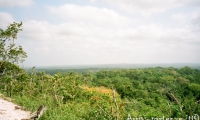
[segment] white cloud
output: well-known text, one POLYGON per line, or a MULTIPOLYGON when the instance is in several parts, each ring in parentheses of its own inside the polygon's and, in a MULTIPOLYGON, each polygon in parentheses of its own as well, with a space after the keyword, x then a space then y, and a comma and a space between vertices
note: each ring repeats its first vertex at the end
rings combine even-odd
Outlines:
POLYGON ((30 38, 34 40, 34 41, 37 40, 47 39, 51 39, 53 34, 55 30, 53 26, 54 25, 52 25, 45 21, 39 21, 41 22, 33 21, 26 21, 28 22, 24 22, 23 25, 23 30, 22 34, 23 32, 22 37, 25 38, 30 39, 30 38))
POLYGON ((60 17, 65 19, 68 20, 76 22, 84 23, 89 25, 92 24, 104 25, 109 26, 116 26, 120 27, 121 26, 128 25, 134 22, 135 20, 132 19, 121 15, 114 11, 106 8, 99 8, 91 6, 80 6, 72 4, 65 4, 65 5, 57 7, 48 7, 50 13, 55 14, 60 17))
POLYGON ((3 7, 7 7, 18 6, 22 7, 27 6, 31 6, 29 5, 33 4, 33 0, 0 0, 0 6, 3 7))
POLYGON ((86 24, 66 23, 55 25, 51 24, 45 21, 41 22, 33 21, 29 21, 24 23, 23 31, 20 33, 19 40, 20 43, 28 53, 29 57, 25 63, 26 66, 32 66, 36 65, 40 66, 51 65, 76 64, 93 64, 120 63, 155 63, 186 62, 194 62, 200 59, 200 56, 196 56, 200 49, 194 46, 191 42, 195 41, 196 35, 189 30, 183 29, 166 29, 159 25, 152 24, 146 25, 142 25, 135 28, 128 27, 116 28, 112 28, 108 29, 104 27, 94 26, 93 27, 85 25, 86 24))
POLYGON ((174 14, 172 14, 171 19, 177 22, 177 23, 181 23, 186 25, 191 24, 192 21, 196 19, 200 16, 199 13, 200 15, 200 10, 196 10, 198 11, 187 12, 189 13, 182 12, 174 14))
POLYGON ((5 29, 8 25, 15 21, 11 14, 4 12, 0 12, 0 28, 1 28, 5 29))
MULTIPOLYGON (((49 65, 96 64, 119 63, 157 63, 192 62, 198 62, 200 59, 200 54, 199 56, 200 49, 198 45, 200 44, 198 37, 200 32, 199 13, 198 11, 193 9, 189 12, 185 12, 175 13, 172 15, 168 13, 167 17, 164 21, 171 22, 175 22, 172 24, 178 24, 181 26, 168 26, 163 22, 163 19, 159 19, 160 23, 155 22, 155 16, 144 17, 140 16, 139 17, 125 13, 127 16, 123 15, 124 11, 127 11, 139 14, 140 13, 144 15, 149 15, 162 12, 172 8, 183 6, 189 0, 184 0, 182 4, 177 0, 164 1, 163 5, 157 0, 149 3, 144 1, 135 1, 135 2, 127 0, 122 1, 118 0, 115 1, 111 0, 115 6, 119 6, 122 11, 113 11, 116 10, 113 6, 112 9, 106 8, 99 8, 91 6, 80 6, 72 4, 67 4, 57 7, 49 6, 47 10, 51 13, 51 18, 55 17, 55 19, 62 19, 63 22, 58 24, 51 24, 48 20, 40 21, 33 20, 23 22, 23 31, 19 33, 18 39, 17 43, 23 46, 28 55, 25 66, 44 66, 49 65)), ((6 24, 5 22, 14 20, 11 14, 5 13, 0 13, 0 25, 6 24)), ((94 4, 100 0, 91 0, 94 4)), ((157 18, 161 17, 158 14, 157 18)), ((194 5, 191 2, 190 5, 194 5)), ((101 0, 106 3, 104 0, 101 0)))
POLYGON ((198 38, 197 35, 198 37, 198 33, 200 33, 200 9, 197 9, 197 10, 190 12, 185 13, 183 12, 178 13, 174 14, 172 14, 171 19, 175 21, 176 22, 178 23, 176 24, 181 24, 179 25, 186 29, 191 31, 193 33, 194 39, 195 37, 198 38))
POLYGON ((120 10, 125 11, 132 14, 139 14, 145 16, 149 16, 153 14, 160 13, 164 12, 170 9, 175 8, 182 7, 188 5, 195 6, 199 6, 200 4, 199 0, 108 0, 91 0, 91 2, 100 2, 105 4, 109 4, 109 5, 117 7, 115 8, 120 10))

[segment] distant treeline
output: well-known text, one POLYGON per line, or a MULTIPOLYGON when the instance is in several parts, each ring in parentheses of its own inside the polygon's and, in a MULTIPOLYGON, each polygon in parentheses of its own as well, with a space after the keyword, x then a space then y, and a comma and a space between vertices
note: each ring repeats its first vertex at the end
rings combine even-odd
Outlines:
MULTIPOLYGON (((72 71, 79 73, 86 73, 90 71, 93 71, 95 73, 102 70, 111 70, 116 69, 114 70, 127 69, 137 69, 154 68, 158 67, 163 68, 170 68, 168 67, 180 68, 178 69, 185 67, 186 65, 191 68, 200 70, 200 64, 107 64, 105 65, 86 65, 68 66, 61 66, 45 67, 41 67, 35 68, 35 72, 39 72, 44 71, 49 74, 52 75, 56 74, 57 73, 64 73, 72 71)), ((33 68, 26 68, 25 70, 29 73, 31 73, 32 69, 33 68)))
MULTIPOLYGON (((37 73, 38 72, 42 72, 43 71, 48 74, 53 75, 57 73, 62 73, 73 72, 82 73, 86 73, 91 71, 95 73, 102 70, 111 70, 115 68, 86 68, 72 69, 37 69, 37 67, 34 71, 37 73)), ((26 69, 26 71, 30 74, 32 71, 32 69, 26 69)))

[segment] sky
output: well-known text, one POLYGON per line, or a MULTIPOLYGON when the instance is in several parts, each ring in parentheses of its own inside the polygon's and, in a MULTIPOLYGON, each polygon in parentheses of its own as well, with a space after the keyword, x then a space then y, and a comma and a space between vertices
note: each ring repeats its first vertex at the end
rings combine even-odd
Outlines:
POLYGON ((17 44, 22 46, 27 53, 28 56, 23 64, 24 67, 39 66, 72 65, 114 64, 125 63, 134 64, 176 63, 200 63, 200 0, 0 0, 0 28, 4 29, 13 22, 23 22, 23 31, 20 32, 16 41, 17 44))

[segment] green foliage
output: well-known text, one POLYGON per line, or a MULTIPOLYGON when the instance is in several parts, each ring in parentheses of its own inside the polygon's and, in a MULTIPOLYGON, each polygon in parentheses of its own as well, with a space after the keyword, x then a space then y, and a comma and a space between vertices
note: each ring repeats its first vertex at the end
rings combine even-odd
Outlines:
MULTIPOLYGON (((34 111, 40 103, 46 105, 48 109, 41 119, 56 119, 63 120, 67 119, 72 120, 76 119, 89 120, 100 120, 104 119, 109 120, 115 120, 118 112, 120 119, 127 119, 128 113, 133 117, 142 116, 146 118, 157 117, 181 117, 187 115, 192 115, 200 113, 199 101, 200 95, 200 86, 197 81, 191 81, 188 77, 188 72, 192 73, 194 80, 199 80, 194 77, 199 75, 200 71, 189 69, 194 72, 187 71, 187 75, 179 71, 182 69, 166 68, 148 68, 146 69, 129 69, 105 71, 100 71, 96 73, 91 72, 85 73, 68 72, 63 74, 61 73, 50 75, 44 72, 40 72, 28 75, 27 74, 17 80, 12 77, 6 76, 3 82, 7 90, 12 90, 12 97, 21 105, 25 106, 29 110, 34 111), (113 98, 112 91, 113 86, 116 90, 116 96, 118 108, 117 108, 113 98)), ((13 65, 12 70, 20 71, 20 68, 12 64, 7 64, 11 66, 13 65)), ((5 87, 0 91, 8 95, 11 93, 5 91, 5 87)))
POLYGON ((23 22, 19 23, 14 22, 8 26, 6 30, 4 30, 0 28, 0 82, 3 84, 0 84, 0 89, 6 91, 9 95, 11 97, 13 90, 13 84, 18 80, 23 80, 27 78, 28 76, 28 74, 22 69, 14 63, 23 62, 26 57, 27 57, 26 52, 24 52, 21 46, 16 46, 15 41, 17 39, 17 35, 19 31, 22 31, 22 23, 23 22))
POLYGON ((10 62, 5 61, 2 65, 0 69, 0 73, 3 74, 10 74, 8 73, 12 74, 10 73, 17 73, 15 74, 22 72, 22 71, 26 72, 18 66, 18 65, 10 63, 10 62))
POLYGON ((195 96, 199 99, 196 100, 200 99, 200 84, 192 83, 188 85, 189 89, 191 90, 194 95, 195 96))
POLYGON ((21 23, 17 23, 15 22, 11 24, 6 28, 8 29, 4 30, 0 28, 0 68, 5 61, 14 63, 23 62, 24 60, 27 56, 26 52, 24 52, 22 46, 16 46, 15 41, 17 39, 17 35, 19 31, 22 31, 22 21, 21 23))
POLYGON ((200 71, 192 68, 186 67, 179 69, 172 68, 172 67, 168 68, 164 68, 156 67, 158 68, 136 69, 127 69, 111 71, 101 71, 97 73, 97 79, 93 81, 99 86, 103 85, 107 87, 114 86, 120 95, 122 100, 126 100, 125 109, 126 113, 130 113, 132 117, 137 117, 138 115, 143 116, 150 117, 155 116, 176 117, 181 117, 185 115, 190 115, 200 113, 199 108, 199 102, 197 103, 200 97, 200 90, 199 92, 200 85, 198 84, 200 79, 199 80, 200 71), (169 95, 168 93, 173 93, 173 95, 169 95))

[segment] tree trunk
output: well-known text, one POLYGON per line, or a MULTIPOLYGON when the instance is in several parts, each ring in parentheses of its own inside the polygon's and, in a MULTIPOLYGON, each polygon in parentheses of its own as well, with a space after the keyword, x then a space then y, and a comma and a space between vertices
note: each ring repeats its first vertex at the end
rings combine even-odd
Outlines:
POLYGON ((39 120, 39 118, 43 115, 46 110, 46 107, 43 105, 39 105, 41 106, 37 109, 38 110, 34 112, 27 118, 29 119, 20 119, 23 120, 39 120))

